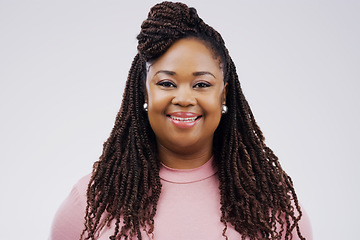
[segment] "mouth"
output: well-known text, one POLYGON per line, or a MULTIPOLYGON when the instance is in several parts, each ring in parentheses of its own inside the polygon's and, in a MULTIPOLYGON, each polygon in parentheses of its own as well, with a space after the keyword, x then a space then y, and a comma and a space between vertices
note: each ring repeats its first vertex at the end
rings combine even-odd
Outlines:
POLYGON ((202 117, 203 116, 195 113, 187 112, 176 112, 166 115, 171 122, 177 127, 180 128, 190 128, 194 126, 199 122, 202 117))
POLYGON ((184 118, 180 117, 173 116, 171 115, 166 115, 173 120, 184 122, 193 122, 200 118, 201 118, 201 116, 191 117, 184 118))

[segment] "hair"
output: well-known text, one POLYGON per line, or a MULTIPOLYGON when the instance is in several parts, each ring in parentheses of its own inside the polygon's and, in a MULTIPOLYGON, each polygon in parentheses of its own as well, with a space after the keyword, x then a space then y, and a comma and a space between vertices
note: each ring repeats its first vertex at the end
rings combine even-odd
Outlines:
POLYGON ((229 223, 242 235, 242 239, 291 239, 294 228, 301 239, 306 239, 301 235, 298 223, 302 214, 291 179, 283 170, 272 150, 265 145, 263 134, 257 124, 241 89, 235 66, 229 54, 221 35, 201 19, 194 8, 190 8, 181 3, 163 2, 152 7, 147 18, 141 25, 141 31, 138 37, 138 53, 135 57, 128 75, 122 103, 109 138, 103 145, 103 153, 95 164, 87 192, 87 203, 84 229, 80 239, 96 239, 103 227, 115 224, 114 232, 110 239, 131 239, 135 237, 141 240, 141 230, 152 236, 154 229, 154 219, 161 190, 161 182, 159 176, 160 164, 157 155, 156 137, 149 123, 147 114, 142 107, 145 97, 146 63, 156 60, 176 41, 183 38, 194 37, 204 42, 221 60, 224 73, 224 82, 228 82, 226 100, 228 112, 222 116, 220 123, 214 134, 213 151, 220 184, 221 221, 224 225, 223 235, 226 239, 226 230, 229 223))

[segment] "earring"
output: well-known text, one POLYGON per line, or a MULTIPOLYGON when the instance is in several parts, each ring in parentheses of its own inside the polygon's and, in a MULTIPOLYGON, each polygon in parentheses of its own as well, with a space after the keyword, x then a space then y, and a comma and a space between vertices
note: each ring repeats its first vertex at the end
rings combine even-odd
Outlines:
POLYGON ((148 104, 145 102, 143 105, 144 110, 147 112, 148 110, 148 104))
POLYGON ((222 114, 223 114, 227 113, 228 109, 228 108, 224 103, 222 106, 222 112, 221 110, 222 114))

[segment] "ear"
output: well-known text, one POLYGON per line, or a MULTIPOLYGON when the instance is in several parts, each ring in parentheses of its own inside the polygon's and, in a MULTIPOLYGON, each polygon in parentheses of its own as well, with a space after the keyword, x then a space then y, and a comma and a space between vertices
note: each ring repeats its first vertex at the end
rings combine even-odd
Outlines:
POLYGON ((222 95, 222 104, 224 104, 225 106, 226 102, 226 97, 228 88, 228 84, 227 81, 224 85, 224 87, 222 95))

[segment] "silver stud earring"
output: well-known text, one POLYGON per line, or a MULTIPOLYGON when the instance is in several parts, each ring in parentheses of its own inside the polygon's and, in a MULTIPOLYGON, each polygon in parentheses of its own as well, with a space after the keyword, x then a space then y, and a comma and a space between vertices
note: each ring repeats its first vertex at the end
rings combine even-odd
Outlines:
POLYGON ((143 105, 144 110, 147 112, 148 110, 148 105, 149 104, 145 103, 143 105))
POLYGON ((221 110, 222 114, 223 114, 227 113, 228 109, 228 108, 224 103, 222 106, 222 112, 221 110))

